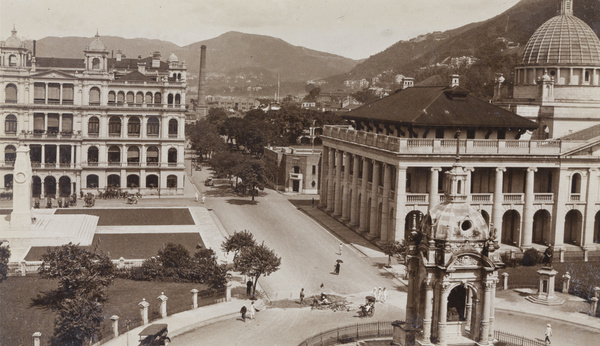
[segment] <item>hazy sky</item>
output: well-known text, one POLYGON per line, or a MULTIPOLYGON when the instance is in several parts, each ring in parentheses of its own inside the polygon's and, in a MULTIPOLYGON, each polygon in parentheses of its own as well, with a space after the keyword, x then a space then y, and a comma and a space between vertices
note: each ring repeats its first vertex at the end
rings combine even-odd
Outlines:
POLYGON ((9 37, 14 23, 21 39, 39 39, 49 36, 77 36, 92 37, 98 29, 99 34, 134 38, 141 37, 168 40, 181 46, 218 36, 229 31, 236 31, 267 35, 280 38, 292 44, 356 59, 366 58, 383 50, 400 40, 406 40, 428 32, 451 29, 473 22, 485 20, 501 13, 515 4, 520 0, 0 0, 0 41, 9 37))

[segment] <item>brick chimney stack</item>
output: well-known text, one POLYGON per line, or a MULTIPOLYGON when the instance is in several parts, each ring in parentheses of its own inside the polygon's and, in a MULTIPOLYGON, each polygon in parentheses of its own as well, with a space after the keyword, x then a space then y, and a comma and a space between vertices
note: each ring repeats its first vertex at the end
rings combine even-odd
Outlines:
POLYGON ((207 116, 206 93, 206 45, 201 45, 200 66, 199 70, 198 93, 198 103, 197 101, 198 117, 207 116))

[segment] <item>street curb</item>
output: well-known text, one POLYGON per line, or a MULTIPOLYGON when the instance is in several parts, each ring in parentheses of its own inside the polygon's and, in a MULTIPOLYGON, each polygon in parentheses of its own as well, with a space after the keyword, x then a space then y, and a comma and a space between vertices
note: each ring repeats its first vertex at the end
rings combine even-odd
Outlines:
MULTIPOLYGON (((526 312, 514 309, 514 310, 506 308, 494 306, 494 311, 503 311, 501 312, 520 314, 525 316, 530 315, 547 318, 549 320, 559 321, 563 323, 574 325, 580 328, 586 328, 595 331, 600 331, 600 327, 596 327, 585 324, 577 323, 567 319, 540 313, 534 312, 536 310, 533 310, 526 312)), ((594 318, 589 316, 587 317, 594 318)))
POLYGON ((169 337, 174 338, 181 335, 195 330, 199 328, 203 327, 233 318, 239 314, 236 312, 234 313, 230 313, 212 318, 187 325, 180 328, 169 331, 169 337))

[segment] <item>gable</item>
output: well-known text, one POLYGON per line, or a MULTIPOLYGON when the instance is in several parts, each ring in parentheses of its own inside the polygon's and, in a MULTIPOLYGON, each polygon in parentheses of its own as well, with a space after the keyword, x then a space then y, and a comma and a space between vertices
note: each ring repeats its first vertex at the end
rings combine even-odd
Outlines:
POLYGON ((77 79, 77 77, 71 74, 56 70, 51 70, 49 71, 45 71, 38 74, 37 74, 32 75, 32 77, 36 78, 40 78, 61 79, 77 79))

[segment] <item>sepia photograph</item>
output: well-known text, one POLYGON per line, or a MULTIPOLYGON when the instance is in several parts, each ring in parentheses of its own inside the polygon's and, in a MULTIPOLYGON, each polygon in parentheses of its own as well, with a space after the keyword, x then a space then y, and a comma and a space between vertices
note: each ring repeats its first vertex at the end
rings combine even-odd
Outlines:
POLYGON ((187 0, 0 0, 0 346, 150 346, 241 345, 496 346, 597 345, 600 323, 600 0, 187 0))

